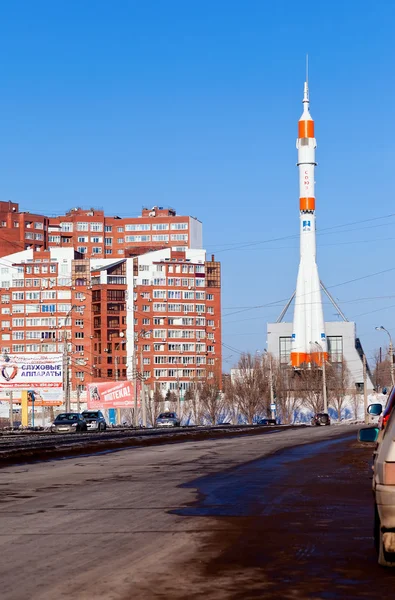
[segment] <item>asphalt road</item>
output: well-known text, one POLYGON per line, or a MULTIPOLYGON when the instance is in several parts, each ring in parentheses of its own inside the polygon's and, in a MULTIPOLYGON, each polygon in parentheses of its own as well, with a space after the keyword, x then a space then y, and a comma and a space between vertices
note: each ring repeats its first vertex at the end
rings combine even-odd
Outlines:
POLYGON ((357 426, 334 427, 276 431, 261 435, 129 449, 113 453, 5 468, 0 471, 1 531, 0 542, 0 576, 2 600, 70 600, 193 599, 228 599, 237 600, 259 598, 303 599, 394 598, 395 574, 377 567, 373 546, 370 480, 370 451, 355 442, 357 426))

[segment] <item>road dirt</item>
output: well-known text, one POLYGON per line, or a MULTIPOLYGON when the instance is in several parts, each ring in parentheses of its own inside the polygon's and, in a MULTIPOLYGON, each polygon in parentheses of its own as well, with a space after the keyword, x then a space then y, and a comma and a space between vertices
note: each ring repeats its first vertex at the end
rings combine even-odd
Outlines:
POLYGON ((0 554, 1 600, 182 600, 252 600, 257 598, 301 600, 393 599, 395 587, 395 572, 377 566, 372 533, 371 450, 356 443, 356 425, 326 428, 306 428, 287 432, 199 441, 131 449, 109 454, 9 467, 0 471, 0 554))

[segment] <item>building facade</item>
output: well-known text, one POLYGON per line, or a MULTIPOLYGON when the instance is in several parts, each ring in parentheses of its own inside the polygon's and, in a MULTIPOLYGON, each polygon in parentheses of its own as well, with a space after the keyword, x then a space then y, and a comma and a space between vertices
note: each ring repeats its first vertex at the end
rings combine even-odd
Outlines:
POLYGON ((189 248, 202 248, 202 223, 195 217, 178 215, 174 209, 160 207, 144 208, 138 217, 106 216, 103 210, 74 208, 62 216, 51 217, 19 211, 19 204, 10 202, 0 202, 0 257, 27 249, 39 251, 55 248, 72 248, 89 258, 93 258, 101 256, 114 259, 128 256, 129 252, 143 246, 147 248, 156 249, 166 246, 172 247, 182 252, 189 248))
POLYGON ((221 381, 222 364, 221 339, 221 280, 220 265, 212 256, 209 261, 202 247, 201 223, 194 218, 177 216, 171 209, 143 210, 141 217, 131 219, 106 218, 101 212, 75 210, 55 223, 53 219, 18 212, 18 204, 0 203, 0 208, 6 204, 7 211, 1 213, 7 226, 0 229, 1 251, 0 265, 1 303, 1 354, 63 353, 68 366, 72 402, 78 397, 84 400, 87 383, 143 377, 149 388, 182 393, 196 380, 221 381), (20 227, 12 227, 14 237, 2 235, 10 229, 10 213, 18 216, 20 227), (25 234, 41 231, 44 238, 36 246, 25 234), (5 250, 20 246, 25 248, 5 254, 5 250), (139 225, 145 229, 130 229, 139 225), (60 241, 54 241, 54 236, 60 236, 60 241))

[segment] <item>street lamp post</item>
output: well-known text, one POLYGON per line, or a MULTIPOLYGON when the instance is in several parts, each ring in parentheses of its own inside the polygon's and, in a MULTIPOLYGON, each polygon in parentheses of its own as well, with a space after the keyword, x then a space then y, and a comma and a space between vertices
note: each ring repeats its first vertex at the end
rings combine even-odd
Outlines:
POLYGON ((395 385, 394 380, 394 374, 393 353, 393 347, 392 338, 388 330, 381 325, 374 328, 377 330, 386 332, 389 338, 389 347, 390 365, 391 383, 393 387, 395 385))
MULTIPOLYGON (((328 411, 327 395, 326 382, 326 363, 325 354, 323 348, 320 343, 319 344, 316 340, 314 343, 319 348, 320 352, 322 367, 322 378, 323 392, 323 396, 324 412, 327 413, 328 411)), ((311 345, 314 342, 310 342, 311 345)))
POLYGON ((69 365, 69 360, 67 338, 67 333, 66 328, 68 319, 75 308, 77 308, 77 305, 72 305, 65 318, 63 333, 63 362, 64 378, 64 382, 65 404, 66 412, 70 412, 71 409, 70 404, 70 388, 69 365))

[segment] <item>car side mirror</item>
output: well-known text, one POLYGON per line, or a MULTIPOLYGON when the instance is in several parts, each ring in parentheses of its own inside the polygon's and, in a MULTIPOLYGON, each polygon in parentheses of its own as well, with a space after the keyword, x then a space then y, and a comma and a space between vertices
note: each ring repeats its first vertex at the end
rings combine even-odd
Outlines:
POLYGON ((359 442, 366 443, 376 443, 379 435, 379 431, 381 431, 376 427, 369 427, 367 428, 359 429, 357 438, 359 442))
POLYGON ((383 409, 382 405, 378 403, 373 404, 369 405, 367 410, 368 414, 375 415, 373 416, 378 416, 382 413, 383 409))

